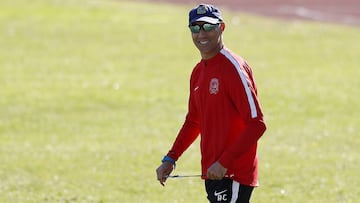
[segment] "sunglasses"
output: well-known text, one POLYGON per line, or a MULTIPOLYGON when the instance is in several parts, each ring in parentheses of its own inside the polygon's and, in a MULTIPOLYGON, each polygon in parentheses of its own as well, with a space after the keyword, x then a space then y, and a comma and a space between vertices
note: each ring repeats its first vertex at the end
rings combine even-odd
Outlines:
POLYGON ((215 24, 205 23, 202 25, 189 25, 189 28, 192 33, 199 33, 202 28, 205 32, 206 32, 214 30, 219 26, 219 24, 215 24))

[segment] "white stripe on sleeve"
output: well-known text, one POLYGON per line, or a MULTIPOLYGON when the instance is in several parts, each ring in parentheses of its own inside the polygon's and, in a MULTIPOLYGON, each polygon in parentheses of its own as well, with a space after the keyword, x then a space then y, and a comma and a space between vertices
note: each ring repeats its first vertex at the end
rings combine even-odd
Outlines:
POLYGON ((223 49, 220 52, 228 59, 230 60, 235 67, 239 75, 246 92, 248 100, 250 106, 251 116, 253 118, 257 117, 257 111, 253 96, 252 95, 251 91, 247 83, 245 76, 240 67, 240 65, 236 59, 227 51, 223 49))

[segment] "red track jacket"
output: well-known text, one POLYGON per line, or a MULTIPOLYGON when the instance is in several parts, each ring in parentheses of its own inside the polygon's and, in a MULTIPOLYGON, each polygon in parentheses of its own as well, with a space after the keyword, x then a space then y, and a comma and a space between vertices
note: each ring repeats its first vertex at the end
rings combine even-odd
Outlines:
POLYGON ((193 70, 190 81, 190 91, 188 112, 184 123, 171 149, 167 155, 176 160, 180 157, 183 152, 192 144, 199 134, 201 135, 201 156, 202 174, 206 174, 208 168, 217 161, 226 168, 228 169, 226 175, 242 184, 252 186, 258 186, 258 176, 257 141, 262 135, 266 128, 261 109, 258 99, 256 86, 253 77, 251 69, 245 61, 231 52, 231 51, 224 47, 217 55, 210 59, 200 61, 193 70))

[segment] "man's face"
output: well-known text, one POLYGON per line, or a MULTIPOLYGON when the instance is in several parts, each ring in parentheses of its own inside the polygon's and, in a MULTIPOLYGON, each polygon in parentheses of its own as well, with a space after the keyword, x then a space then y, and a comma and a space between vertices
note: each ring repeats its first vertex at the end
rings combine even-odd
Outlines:
POLYGON ((195 45, 199 50, 203 59, 208 59, 214 56, 219 52, 222 47, 222 28, 221 24, 214 26, 214 29, 206 31, 204 30, 203 26, 207 26, 203 24, 209 24, 205 22, 196 22, 191 25, 199 25, 201 28, 199 32, 197 33, 192 32, 192 38, 195 45))

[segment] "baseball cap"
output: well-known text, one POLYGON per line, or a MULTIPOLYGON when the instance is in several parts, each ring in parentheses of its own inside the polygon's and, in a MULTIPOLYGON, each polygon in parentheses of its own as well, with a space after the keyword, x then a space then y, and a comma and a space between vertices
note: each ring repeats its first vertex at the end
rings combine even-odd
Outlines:
POLYGON ((189 25, 190 25, 195 22, 200 21, 209 22, 207 23, 215 24, 219 23, 223 21, 220 10, 214 6, 209 4, 201 4, 196 7, 192 9, 189 13, 189 25))

